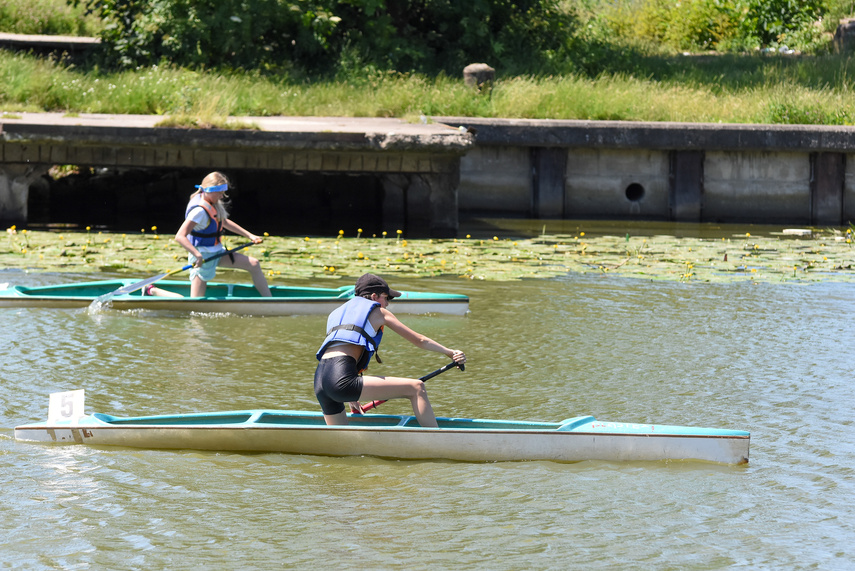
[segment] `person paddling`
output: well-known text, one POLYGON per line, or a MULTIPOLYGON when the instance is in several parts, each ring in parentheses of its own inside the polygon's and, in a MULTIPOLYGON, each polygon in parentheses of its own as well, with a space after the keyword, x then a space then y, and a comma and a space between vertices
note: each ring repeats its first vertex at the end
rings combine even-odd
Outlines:
POLYGON ((333 311, 328 317, 326 337, 316 355, 319 361, 314 378, 314 389, 327 425, 343 425, 348 423, 344 403, 350 403, 353 410, 361 413, 360 400, 386 400, 396 398, 406 398, 410 400, 415 415, 421 427, 438 427, 423 381, 411 378, 362 375, 372 357, 382 362, 377 352, 386 326, 421 349, 441 353, 461 364, 467 360, 463 351, 450 349, 404 325, 388 308, 393 299, 400 296, 400 292, 390 288, 385 280, 373 274, 365 274, 356 281, 354 297, 333 311))
POLYGON ((228 178, 220 172, 212 172, 206 176, 191 196, 185 211, 185 220, 174 237, 189 253, 189 262, 195 265, 190 271, 191 289, 191 297, 204 297, 208 281, 214 278, 218 266, 242 269, 250 273, 254 285, 262 297, 270 297, 271 293, 259 261, 252 257, 234 252, 203 264, 204 258, 226 250, 220 240, 221 235, 227 230, 245 237, 258 245, 264 239, 249 232, 228 218, 228 213, 223 201, 230 186, 228 178))

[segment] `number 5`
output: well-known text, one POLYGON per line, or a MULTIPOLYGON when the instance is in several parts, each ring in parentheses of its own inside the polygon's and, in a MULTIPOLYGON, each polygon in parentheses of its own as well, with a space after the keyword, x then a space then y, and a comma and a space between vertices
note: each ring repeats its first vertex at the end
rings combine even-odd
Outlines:
POLYGON ((63 423, 76 422, 80 417, 84 416, 84 389, 80 389, 71 391, 50 394, 48 421, 50 423, 63 423))

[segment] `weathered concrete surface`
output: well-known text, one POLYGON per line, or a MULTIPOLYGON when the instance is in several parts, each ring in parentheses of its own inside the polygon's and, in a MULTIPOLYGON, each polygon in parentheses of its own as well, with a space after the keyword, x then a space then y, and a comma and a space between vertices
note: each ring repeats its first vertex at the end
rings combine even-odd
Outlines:
POLYGON ((843 221, 855 221, 855 154, 844 155, 843 201, 843 221))
MULTIPOLYGON (((366 174, 376 177, 387 191, 381 199, 385 226, 404 229, 412 236, 450 237, 456 235, 458 224, 457 188, 460 157, 474 145, 474 137, 465 131, 438 124, 413 124, 397 119, 372 118, 288 117, 240 117, 231 119, 234 123, 254 127, 250 129, 188 129, 157 126, 166 118, 159 116, 84 114, 72 116, 55 113, 20 113, 0 116, 0 165, 76 165, 105 168, 210 169, 237 171, 286 171, 292 173, 323 173, 366 174)), ((10 195, 10 182, 0 183, 0 206, 26 204, 26 195, 10 195)), ((0 208, 0 220, 16 222, 26 220, 26 208, 0 208)))
POLYGON ((704 170, 704 216, 712 220, 725 219, 737 222, 748 222, 759 219, 786 220, 796 223, 811 224, 810 158, 807 153, 783 152, 767 152, 751 150, 746 152, 728 151, 707 152, 704 170))
POLYGON ((26 215, 26 196, 21 196, 21 184, 33 177, 20 168, 68 164, 119 168, 220 169, 247 173, 340 174, 336 198, 300 199, 326 190, 325 179, 298 188, 271 183, 263 203, 298 208, 317 217, 340 215, 353 206, 340 199, 362 195, 351 191, 350 174, 371 178, 359 192, 378 188, 383 228, 405 228, 409 235, 451 236, 457 232, 459 211, 531 218, 580 218, 841 225, 855 218, 855 127, 521 120, 439 117, 427 125, 380 118, 248 117, 234 119, 259 128, 248 130, 158 128, 159 116, 24 114, 0 117, 0 164, 8 175, 0 183, 0 219, 26 215))
POLYGON ((565 199, 566 211, 574 213, 574 217, 589 218, 634 219, 644 220, 661 218, 668 208, 669 154, 659 150, 628 151, 616 149, 574 148, 569 151, 566 175, 565 199), (632 184, 642 188, 642 197, 627 196, 632 184))
POLYGON ((704 185, 705 151, 689 150, 687 151, 675 151, 670 153, 669 178, 670 176, 669 201, 671 218, 677 220, 701 220, 702 216, 704 185))
POLYGON ((470 212, 486 211, 527 213, 533 209, 531 163, 530 150, 523 146, 485 146, 475 147, 461 159, 460 166, 461 184, 465 186, 466 192, 459 195, 458 201, 461 209, 470 212))
POLYGON ((41 167, 33 165, 9 164, 0 164, 0 212, 6 213, 9 218, 15 220, 28 220, 28 197, 31 187, 43 187, 45 183, 43 176, 48 171, 47 167, 41 167))
POLYGON ((670 122, 666 123, 619 121, 603 121, 492 119, 438 116, 434 120, 453 127, 462 126, 475 131, 478 146, 583 147, 633 149, 687 150, 778 150, 842 152, 855 152, 855 128, 842 126, 727 124, 684 123, 670 122))
POLYGON ((276 117, 234 117, 232 123, 254 126, 259 129, 191 129, 157 126, 167 117, 154 115, 116 115, 94 114, 67 115, 59 113, 17 113, 0 115, 0 141, 19 143, 59 143, 74 142, 78 144, 151 146, 166 147, 174 146, 199 148, 273 150, 375 151, 449 152, 462 154, 472 146, 474 139, 469 133, 440 124, 411 123, 391 118, 276 117))
POLYGON ((855 43, 855 20, 851 19, 844 19, 839 22, 832 40, 832 45, 835 53, 841 54, 851 51, 855 43))
POLYGON ((460 205, 472 204, 471 194, 477 193, 481 207, 491 209, 494 214, 526 217, 642 219, 685 221, 793 223, 823 225, 842 225, 855 217, 855 127, 791 125, 736 125, 595 121, 563 121, 435 117, 450 126, 463 126, 476 134, 476 148, 461 160, 460 205), (556 196, 554 183, 544 190, 536 173, 545 167, 540 149, 563 150, 567 155, 554 163, 565 166, 563 212, 555 199, 548 211, 536 208, 538 195, 556 196), (495 189, 492 201, 483 200, 485 182, 494 180, 505 181, 495 189), (527 148, 533 158, 527 166, 519 163, 527 148), (479 159, 488 154, 491 158, 488 166, 479 159), (503 208, 512 204, 516 210, 503 208))
POLYGON ((88 37, 60 35, 40 35, 5 33, 0 32, 0 46, 26 50, 33 49, 39 51, 86 51, 100 44, 100 38, 88 37))

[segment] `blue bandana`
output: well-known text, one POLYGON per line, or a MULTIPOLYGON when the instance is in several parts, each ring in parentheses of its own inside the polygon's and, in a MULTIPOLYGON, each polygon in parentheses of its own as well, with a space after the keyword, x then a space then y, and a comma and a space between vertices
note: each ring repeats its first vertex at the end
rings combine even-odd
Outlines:
POLYGON ((206 187, 202 187, 201 185, 196 185, 195 188, 199 189, 206 193, 226 191, 228 190, 228 184, 223 184, 219 185, 206 187))

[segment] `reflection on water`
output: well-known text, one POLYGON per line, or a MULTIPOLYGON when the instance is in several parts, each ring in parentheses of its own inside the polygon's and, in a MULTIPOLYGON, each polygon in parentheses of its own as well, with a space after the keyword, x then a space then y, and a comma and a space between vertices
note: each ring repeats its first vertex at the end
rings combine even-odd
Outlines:
MULTIPOLYGON (((430 398, 439 415, 554 421, 586 413, 607 420, 711 426, 752 430, 751 464, 743 467, 691 462, 635 463, 508 463, 400 462, 383 459, 105 449, 24 444, 12 440, 12 426, 46 418, 49 392, 85 387, 88 411, 127 415, 261 408, 316 409, 311 380, 324 325, 323 317, 250 318, 107 311, 94 317, 83 310, 5 309, 0 339, 6 352, 0 387, 0 483, 5 514, 0 525, 0 542, 6 566, 30 568, 159 568, 276 569, 324 564, 372 568, 563 569, 572 566, 603 568, 848 568, 855 560, 855 533, 850 521, 855 502, 855 431, 851 418, 851 373, 855 362, 847 348, 855 328, 849 316, 855 294, 848 285, 673 284, 587 277, 491 284, 450 279, 396 281, 401 288, 464 292, 472 297, 470 316, 405 316, 404 321, 425 334, 468 352, 466 372, 450 371, 429 381, 430 398)), ((390 334, 384 344, 383 372, 420 376, 445 364, 438 356, 418 351, 390 334)), ((407 413, 410 405, 396 400, 383 405, 382 412, 407 413)), ((68 279, 43 275, 34 280, 68 279)))
POLYGON ((727 238, 748 233, 754 236, 780 234, 783 228, 779 225, 730 224, 714 223, 697 223, 658 221, 575 220, 569 219, 558 219, 542 220, 475 217, 463 217, 460 222, 459 236, 470 235, 474 237, 489 238, 493 236, 506 237, 535 237, 542 234, 577 235, 583 232, 588 236, 623 236, 627 234, 634 236, 653 236, 657 235, 706 239, 727 238))

